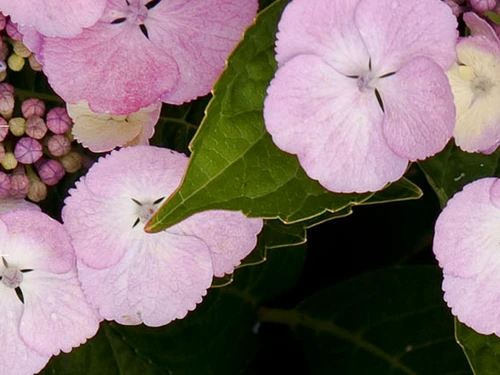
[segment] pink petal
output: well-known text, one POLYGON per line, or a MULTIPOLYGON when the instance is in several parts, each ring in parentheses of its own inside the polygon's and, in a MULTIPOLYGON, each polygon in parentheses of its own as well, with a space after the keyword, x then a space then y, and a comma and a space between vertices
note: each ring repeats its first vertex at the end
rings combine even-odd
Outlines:
POLYGON ((51 356, 49 355, 41 355, 26 345, 19 335, 19 322, 22 314, 23 306, 13 291, 6 288, 0 288, 0 327, 2 327, 2 333, 0 336, 0 348, 3 348, 0 352, 0 374, 30 375, 38 372, 44 368, 51 356))
POLYGON ((5 15, 9 15, 13 21, 21 25, 32 26, 36 28, 39 32, 47 36, 73 37, 80 33, 83 28, 89 27, 96 23, 102 14, 106 4, 106 0, 73 0, 69 1, 63 0, 0 0, 0 8, 5 15))
POLYGON ((56 38, 45 38, 42 48, 41 61, 45 72, 53 89, 68 103, 75 103, 86 100, 94 112, 108 112, 119 115, 132 113, 155 102, 163 93, 176 85, 179 78, 177 65, 165 49, 158 48, 155 44, 149 42, 139 28, 126 22, 119 24, 108 24, 101 22, 89 29, 85 29, 80 35, 70 39, 56 38))
POLYGON ((67 353, 96 334, 99 324, 97 317, 86 301, 76 276, 76 269, 64 274, 57 275, 36 270, 25 274, 22 286, 23 293, 25 298, 24 309, 21 320, 19 333, 26 344, 41 354, 48 355, 57 355, 62 351, 67 353))
POLYGON ((84 146, 88 148, 93 152, 106 152, 118 147, 129 145, 133 145, 133 141, 147 143, 154 133, 154 128, 159 118, 161 110, 161 102, 155 103, 146 108, 142 108, 137 112, 132 113, 125 116, 114 116, 104 113, 96 113, 90 110, 86 102, 82 102, 77 104, 67 104, 68 112, 74 123, 72 129, 72 133, 76 140, 84 146))
POLYGON ((16 210, 30 210, 41 211, 39 206, 31 202, 27 201, 23 199, 7 198, 0 198, 0 214, 3 213, 16 210))
POLYGON ((449 7, 443 2, 436 0, 422 0, 418 1, 398 0, 361 0, 355 14, 355 23, 362 37, 372 61, 372 65, 381 75, 395 71, 415 57, 420 56, 430 57, 446 70, 455 60, 455 46, 458 35, 456 18, 449 7))
POLYGON ((491 25, 487 21, 480 17, 474 12, 465 12, 463 16, 464 21, 469 28, 472 36, 480 36, 484 37, 494 45, 497 47, 496 51, 498 52, 500 49, 500 40, 491 25))
POLYGON ((500 208, 494 205, 490 198, 490 190, 497 179, 493 178, 485 178, 466 185, 463 190, 450 199, 447 205, 440 215, 436 223, 433 248, 440 265, 446 274, 450 274, 462 278, 476 278, 478 282, 483 278, 482 274, 493 265, 500 263, 500 257, 498 250, 500 227, 500 208))
POLYGON ((379 80, 377 84, 384 106, 384 133, 388 144, 394 152, 402 157, 412 161, 428 157, 442 150, 452 136, 455 123, 455 109, 452 92, 446 75, 441 67, 431 60, 425 57, 417 57, 404 66, 393 75, 379 80))
POLYGON ((235 266, 239 265, 244 258, 255 248, 257 241, 257 234, 261 231, 263 224, 262 219, 249 219, 240 212, 221 211, 208 211, 196 214, 192 216, 173 227, 169 228, 169 232, 195 236, 203 240, 207 245, 211 253, 213 265, 214 275, 220 277, 233 272, 235 266))
POLYGON ((75 267, 75 260, 69 236, 60 223, 52 219, 44 213, 33 210, 17 210, 0 215, 0 221, 4 223, 8 230, 9 234, 5 233, 4 243, 8 243, 6 254, 6 259, 14 264, 24 264, 28 268, 40 270, 58 274, 67 272, 75 267))
POLYGON ((213 273, 210 254, 205 244, 195 237, 180 236, 164 232, 153 235, 149 234, 147 239, 138 246, 130 247, 122 259, 112 267, 100 270, 93 269, 82 263, 78 263, 79 275, 86 295, 89 301, 106 320, 114 320, 121 324, 134 325, 143 323, 149 326, 162 326, 173 320, 182 318, 200 303, 211 283, 213 273))
POLYGON ((180 76, 179 84, 172 90, 167 91, 161 98, 165 103, 179 104, 194 99, 209 92, 218 77, 224 69, 227 57, 241 39, 245 28, 251 24, 256 14, 259 2, 255 0, 193 0, 189 1, 181 0, 170 0, 161 2, 150 11, 151 17, 147 19, 145 25, 151 31, 150 36, 151 41, 169 52, 178 65, 180 76))
POLYGON ((467 185, 449 201, 436 222, 433 250, 443 270, 444 277, 443 288, 445 293, 444 298, 458 319, 480 333, 485 334, 495 333, 500 336, 500 255, 498 251, 500 227, 500 207, 495 203, 498 198, 498 184, 500 180, 496 178, 483 178, 467 185))
POLYGON ((295 0, 288 4, 282 15, 278 28, 276 48, 276 58, 280 66, 295 56, 301 54, 313 54, 321 57, 336 70, 346 75, 355 75, 368 68, 369 57, 363 42, 354 24, 354 12, 359 0, 334 1, 328 0, 317 0, 313 2, 306 0, 295 0))
POLYGON ((387 145, 382 132, 383 113, 373 91, 361 92, 355 79, 342 76, 318 58, 311 55, 296 56, 279 69, 268 90, 268 96, 265 101, 264 114, 267 129, 271 134, 275 143, 284 151, 298 155, 301 166, 311 178, 316 179, 326 188, 335 192, 361 192, 378 190, 388 183, 399 179, 406 169, 407 161, 393 153, 387 145))

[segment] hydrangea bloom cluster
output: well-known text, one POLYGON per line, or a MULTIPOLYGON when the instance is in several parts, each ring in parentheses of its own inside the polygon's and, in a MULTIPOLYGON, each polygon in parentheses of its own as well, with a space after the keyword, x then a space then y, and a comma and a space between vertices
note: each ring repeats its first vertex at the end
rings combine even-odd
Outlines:
POLYGON ((0 324, 2 328, 0 339, 0 373, 21 375, 36 373, 42 369, 51 357, 63 351, 68 352, 83 343, 97 332, 99 321, 95 312, 87 303, 76 276, 76 265, 74 253, 69 237, 61 224, 36 210, 25 210, 23 205, 20 209, 0 214, 0 324))
POLYGON ((296 155, 307 174, 333 192, 361 192, 378 190, 388 183, 397 180, 404 174, 409 161, 423 159, 440 151, 451 137, 455 120, 453 97, 444 70, 450 67, 455 60, 456 20, 448 6, 438 0, 426 0, 415 2, 400 0, 347 0, 341 1, 317 0, 312 3, 306 0, 295 0, 286 7, 279 24, 276 47, 276 57, 279 67, 269 88, 264 110, 266 126, 278 148, 296 155))
POLYGON ((258 7, 258 0, 195 0, 191 1, 177 0, 106 0, 103 12, 93 25, 70 37, 42 30, 37 34, 35 22, 25 15, 21 7, 13 6, 11 11, 17 21, 25 26, 20 30, 26 35, 25 42, 36 53, 53 88, 68 103, 74 104, 85 100, 92 110, 99 113, 107 112, 118 115, 125 115, 151 105, 160 100, 168 103, 179 104, 208 93, 216 79, 224 68, 226 57, 240 39, 245 28, 252 22, 258 7))
POLYGON ((485 334, 494 333, 500 337, 500 255, 498 248, 500 241, 500 180, 496 178, 485 178, 467 185, 449 201, 436 222, 433 250, 443 270, 444 278, 443 286, 444 298, 458 319, 480 333, 485 334))
POLYGON ((130 325, 143 323, 149 326, 161 326, 175 319, 182 318, 201 301, 212 281, 213 276, 222 276, 233 271, 235 266, 255 248, 257 235, 263 226, 262 219, 249 219, 239 212, 219 211, 209 211, 197 214, 164 231, 153 234, 144 232, 144 225, 160 205, 179 185, 186 169, 188 160, 186 156, 167 149, 148 146, 135 146, 122 149, 100 159, 76 185, 76 189, 71 189, 62 212, 64 224, 71 236, 78 260, 78 272, 85 294, 92 306, 96 308, 104 319, 130 325))

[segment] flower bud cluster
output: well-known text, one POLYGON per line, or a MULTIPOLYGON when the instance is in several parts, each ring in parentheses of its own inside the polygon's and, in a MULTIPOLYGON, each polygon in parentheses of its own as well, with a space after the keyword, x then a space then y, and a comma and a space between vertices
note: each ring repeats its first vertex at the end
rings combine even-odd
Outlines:
POLYGON ((7 83, 0 83, 0 197, 27 198, 38 203, 47 196, 47 186, 54 186, 63 178, 66 173, 73 173, 79 170, 82 165, 82 156, 73 147, 73 139, 71 135, 72 121, 64 107, 54 107, 47 111, 44 101, 34 98, 27 99, 22 102, 20 108, 16 108, 14 99, 15 95, 13 87, 7 83))
POLYGON ((1 13, 0 14, 0 81, 5 81, 7 74, 7 67, 13 71, 21 71, 28 60, 28 62, 32 70, 37 71, 41 71, 43 66, 36 60, 35 55, 22 43, 22 35, 18 30, 17 25, 1 13))

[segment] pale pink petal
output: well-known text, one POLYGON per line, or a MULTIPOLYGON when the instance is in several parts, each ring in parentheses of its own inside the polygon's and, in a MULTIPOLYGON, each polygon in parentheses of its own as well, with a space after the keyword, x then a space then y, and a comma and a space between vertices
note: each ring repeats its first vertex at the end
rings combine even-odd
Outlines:
POLYGON ((55 38, 45 38, 41 54, 41 62, 51 85, 58 94, 68 103, 75 103, 86 100, 93 111, 124 115, 134 112, 157 101, 162 94, 176 85, 179 78, 177 64, 168 54, 168 50, 161 49, 147 40, 138 27, 125 22, 120 24, 108 24, 100 22, 90 29, 86 29, 79 35, 71 39, 55 38))
POLYGON ((498 248, 500 241, 500 208, 498 204, 498 178, 485 178, 466 185, 463 190, 450 199, 436 222, 433 250, 443 270, 444 278, 443 286, 444 298, 458 319, 480 333, 485 334, 495 333, 500 336, 500 255, 498 248))
POLYGON ((250 219, 241 213, 228 211, 218 210, 220 211, 207 211, 196 214, 167 230, 172 233, 181 233, 185 235, 192 235, 202 239, 207 245, 212 257, 214 275, 220 277, 233 272, 235 266, 239 265, 244 258, 255 248, 257 241, 257 234, 261 231, 263 224, 262 219, 250 219))
POLYGON ((496 46, 496 52, 500 51, 500 40, 498 36, 492 27, 487 21, 480 17, 474 12, 467 12, 463 14, 463 19, 466 24, 469 28, 472 36, 480 36, 484 37, 491 42, 493 46, 496 46))
POLYGON ((23 199, 7 198, 0 198, 0 214, 3 213, 16 210, 30 210, 41 211, 41 208, 37 205, 31 202, 27 201, 23 199))
POLYGON ((107 0, 18 0, 14 1, 10 0, 0 0, 0 8, 3 14, 9 15, 13 21, 21 25, 32 26, 36 28, 39 32, 47 36, 73 37, 80 33, 82 29, 93 25, 101 16, 104 10, 107 0))
POLYGON ((162 326, 173 320, 182 318, 200 302, 211 284, 213 272, 210 254, 205 244, 194 236, 180 236, 165 232, 149 234, 140 245, 131 247, 117 264, 109 268, 98 270, 88 267, 83 263, 78 262, 79 276, 89 302, 98 309, 101 316, 108 320, 114 320, 121 324, 134 325, 143 323, 149 326, 162 326))
POLYGON ((493 178, 485 178, 465 186, 463 190, 450 199, 436 222, 435 233, 433 248, 440 265, 447 274, 451 274, 457 277, 482 279, 482 274, 493 265, 500 264, 500 254, 497 249, 500 242, 500 208, 494 205, 490 198, 490 190, 497 179, 493 178))
POLYGON ((452 136, 455 123, 455 108, 453 100, 453 95, 447 77, 442 68, 433 61, 425 57, 418 57, 412 60, 391 76, 380 79, 377 84, 384 107, 384 133, 388 144, 395 153, 402 157, 413 161, 431 156, 442 150, 452 136))
POLYGON ((256 14, 259 2, 255 0, 193 0, 189 1, 181 0, 161 1, 157 6, 151 9, 150 14, 144 25, 148 28, 151 41, 169 52, 178 65, 181 79, 175 89, 167 91, 161 98, 165 103, 179 104, 194 99, 199 96, 207 94, 225 67, 225 63, 229 54, 242 38, 245 28, 251 24, 256 14))
POLYGON ((279 69, 268 90, 268 96, 265 101, 264 114, 267 129, 271 134, 275 143, 284 151, 298 155, 301 166, 311 178, 316 179, 329 190, 336 192, 355 192, 374 191, 380 189, 389 182, 399 179, 405 171, 408 161, 394 154, 387 145, 382 132, 383 113, 378 103, 373 89, 361 92, 356 79, 342 76, 314 55, 296 56, 279 69))
POLYGON ((456 18, 449 7, 445 3, 435 0, 421 0, 417 1, 399 0, 360 0, 355 16, 355 23, 362 37, 372 61, 372 65, 379 74, 394 72, 412 59, 418 56, 424 56, 432 59, 445 69, 451 66, 455 60, 455 46, 458 35, 456 18))
POLYGON ((1 329, 0 342, 0 373, 12 375, 31 375, 37 373, 44 368, 52 355, 42 355, 28 347, 19 336, 19 323, 23 309, 23 305, 13 291, 3 287, 0 284, 0 325, 1 329))
POLYGON ((44 213, 33 210, 16 210, 1 215, 0 220, 7 228, 10 235, 2 240, 8 244, 3 252, 8 262, 15 264, 22 264, 27 268, 46 271, 57 274, 65 273, 75 267, 75 259, 69 236, 60 223, 52 219, 44 213), (17 235, 11 235, 13 233, 17 235))
POLYGON ((313 54, 321 57, 337 71, 346 75, 355 75, 362 71, 368 69, 369 57, 363 42, 354 24, 354 13, 359 0, 334 1, 330 0, 294 0, 288 4, 282 15, 278 28, 276 48, 276 58, 280 66, 295 56, 302 54, 313 54))
POLYGON ((38 270, 24 274, 24 279, 22 283, 22 290, 25 298, 24 311, 21 318, 19 332, 25 343, 40 354, 47 355, 57 355, 62 351, 67 353, 85 342, 89 338, 95 335, 98 329, 99 322, 95 313, 88 304, 84 296, 77 278, 75 268, 68 273, 56 275, 38 270))
POLYGON ((89 148, 93 152, 106 152, 118 147, 129 145, 133 145, 135 140, 137 142, 147 143, 154 133, 154 128, 159 118, 161 110, 161 102, 158 102, 131 114, 119 116, 102 113, 96 113, 91 110, 86 102, 79 102, 81 103, 67 105, 68 113, 74 122, 72 129, 72 133, 75 139, 85 147, 89 148))

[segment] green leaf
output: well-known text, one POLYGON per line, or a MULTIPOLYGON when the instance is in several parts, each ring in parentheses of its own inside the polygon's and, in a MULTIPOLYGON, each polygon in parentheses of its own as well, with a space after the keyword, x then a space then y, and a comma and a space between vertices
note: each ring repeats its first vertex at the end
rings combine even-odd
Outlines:
POLYGON ((418 163, 426 176, 429 183, 437 195, 442 207, 446 204, 447 200, 463 188, 464 185, 481 178, 491 176, 500 176, 500 168, 499 164, 500 154, 500 149, 490 155, 486 155, 477 153, 467 153, 460 150, 452 141, 446 147, 442 152, 431 158, 418 163))
POLYGON ((275 72, 274 47, 277 24, 285 4, 279 0, 262 12, 253 26, 247 32, 243 41, 230 57, 227 68, 215 86, 213 98, 209 104, 206 116, 191 145, 192 154, 189 166, 182 186, 159 210, 149 223, 148 230, 159 231, 197 212, 210 209, 240 210, 252 217, 279 218, 286 222, 294 222, 310 218, 329 210, 336 211, 354 203, 358 205, 373 194, 332 194, 316 182, 308 178, 299 165, 297 158, 278 149, 265 129, 262 113, 266 89, 275 72))
POLYGON ((500 341, 498 337, 494 335, 485 336, 479 334, 470 328, 461 323, 455 318, 455 329, 458 343, 461 345, 473 370, 475 375, 481 375, 500 374, 500 363, 499 359, 500 353, 500 341))
POLYGON ((154 365, 151 361, 140 357, 114 332, 110 328, 110 323, 103 321, 96 336, 83 345, 75 349, 69 354, 64 353, 52 358, 44 369, 40 374, 43 375, 55 374, 60 375, 92 375, 96 374, 117 375, 156 375, 167 374, 166 370, 161 370, 158 366, 154 365))
POLYGON ((470 374, 470 369, 454 339, 453 330, 453 320, 443 301, 439 287, 441 281, 440 272, 433 267, 406 267, 381 270, 332 286, 304 301, 292 310, 270 309, 262 308, 260 314, 263 321, 288 324, 308 357, 311 374, 320 374, 421 375, 448 375, 470 374))

